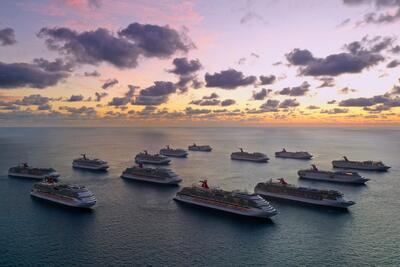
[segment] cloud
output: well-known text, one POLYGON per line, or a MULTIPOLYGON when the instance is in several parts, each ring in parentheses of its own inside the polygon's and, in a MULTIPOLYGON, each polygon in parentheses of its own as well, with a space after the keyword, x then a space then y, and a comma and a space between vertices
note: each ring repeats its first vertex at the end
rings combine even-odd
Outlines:
POLYGON ((204 114, 208 114, 211 113, 211 110, 207 109, 194 109, 190 107, 186 107, 185 112, 186 115, 189 116, 204 114))
POLYGON ((318 79, 318 80, 322 82, 317 88, 331 87, 335 86, 335 82, 334 78, 330 77, 322 77, 318 79))
POLYGON ((358 22, 358 25, 363 24, 387 24, 397 22, 400 18, 400 0, 343 0, 343 4, 351 6, 366 5, 374 4, 377 9, 380 10, 384 8, 390 8, 389 12, 382 13, 372 12, 365 14, 363 20, 358 22))
POLYGON ((132 23, 126 28, 121 30, 118 34, 134 42, 136 46, 140 49, 142 54, 147 57, 158 57, 163 58, 168 57, 179 51, 187 52, 195 46, 189 41, 188 37, 182 34, 180 34, 175 30, 168 27, 170 26, 162 26, 146 24, 132 23))
POLYGON ((389 62, 386 67, 389 68, 394 68, 400 65, 400 61, 398 60, 393 60, 389 62))
POLYGON ((375 38, 369 41, 366 37, 360 42, 355 42, 345 45, 345 48, 348 52, 330 55, 324 58, 317 58, 308 50, 295 49, 286 55, 287 60, 291 65, 299 67, 299 74, 306 76, 336 76, 347 73, 359 73, 379 63, 384 60, 383 56, 378 53, 388 48, 392 39, 384 38, 375 38))
POLYGON ((68 112, 72 115, 78 116, 95 117, 97 113, 95 109, 93 107, 89 107, 83 106, 79 108, 73 107, 64 106, 59 108, 61 109, 59 110, 63 110, 68 112))
POLYGON ((313 110, 318 109, 320 109, 320 107, 314 105, 311 105, 307 106, 307 109, 313 110))
POLYGON ((45 39, 46 44, 48 48, 74 59, 76 63, 96 65, 105 62, 121 69, 130 68, 136 68, 139 56, 148 57, 166 58, 179 51, 187 52, 194 44, 188 44, 189 39, 185 36, 172 29, 167 26, 162 26, 134 23, 121 30, 117 37, 107 29, 101 28, 91 31, 78 32, 65 27, 57 28, 43 28, 39 31, 38 36, 45 39))
POLYGON ((173 61, 174 68, 168 71, 177 75, 179 75, 184 76, 192 74, 196 72, 202 68, 202 66, 199 60, 198 59, 192 60, 189 61, 187 58, 184 57, 180 58, 175 58, 173 61))
POLYGON ((218 94, 214 92, 215 93, 212 93, 208 96, 203 96, 202 100, 203 99, 214 99, 219 98, 219 95, 218 94))
POLYGON ((21 99, 23 100, 17 100, 12 103, 16 105, 27 106, 36 105, 38 106, 48 104, 50 100, 52 100, 51 98, 42 96, 39 94, 32 94, 34 95, 25 96, 21 99))
POLYGON ((74 64, 71 62, 64 62, 61 58, 57 58, 53 61, 49 61, 43 58, 37 58, 33 60, 33 63, 42 69, 49 72, 72 72, 73 70, 74 64))
POLYGON ((132 104, 137 105, 159 105, 168 101, 168 96, 171 94, 175 93, 177 89, 176 85, 171 82, 161 81, 156 81, 153 86, 148 87, 140 91, 140 95, 136 97, 134 101, 132 101, 132 104))
POLYGON ((296 107, 300 105, 299 102, 298 103, 296 99, 286 99, 279 104, 279 108, 285 108, 296 107))
POLYGON ((264 100, 268 95, 268 94, 272 92, 271 88, 270 90, 269 88, 268 90, 264 88, 262 89, 258 92, 253 92, 253 96, 252 99, 255 100, 264 100))
POLYGON ((348 87, 344 87, 344 88, 338 90, 338 93, 341 94, 347 94, 351 92, 352 92, 352 93, 357 91, 356 89, 352 89, 348 87))
POLYGON ((255 76, 244 76, 242 72, 234 70, 235 69, 227 69, 229 70, 220 71, 222 72, 212 74, 206 73, 205 75, 206 87, 218 87, 220 88, 229 90, 237 88, 237 87, 250 85, 255 83, 257 79, 255 76))
POLYGON ((102 89, 106 89, 110 88, 119 83, 119 81, 118 80, 114 78, 115 79, 109 79, 102 85, 102 89))
POLYGON ((67 102, 76 102, 83 101, 84 97, 81 95, 71 95, 69 99, 67 99, 67 102))
POLYGON ((217 99, 202 99, 198 100, 194 100, 189 103, 190 104, 194 105, 207 106, 216 106, 220 105, 221 101, 217 99))
POLYGON ((64 72, 59 72, 47 71, 43 69, 35 64, 23 63, 6 63, 0 62, 0 88, 9 89, 17 88, 22 87, 29 87, 41 89, 55 85, 62 80, 67 77, 68 77, 68 73, 64 72))
POLYGON ((241 18, 240 23, 242 24, 246 24, 252 22, 250 21, 255 21, 264 22, 264 18, 259 14, 251 11, 249 11, 241 18))
POLYGON ((15 33, 13 29, 11 28, 3 28, 5 29, 0 29, 0 45, 3 46, 12 45, 16 43, 15 33))
POLYGON ((276 112, 278 111, 277 107, 278 108, 280 101, 278 100, 268 99, 267 101, 260 106, 260 110, 257 112, 251 112, 249 113, 254 113, 271 112, 276 112))
POLYGON ((266 85, 273 84, 276 80, 276 76, 274 75, 270 75, 266 76, 260 75, 262 76, 259 76, 261 86, 262 85, 266 85))
POLYGON ((52 106, 48 104, 44 104, 39 106, 38 105, 38 110, 44 111, 47 110, 51 110, 52 108, 52 106))
POLYGON ((98 77, 102 75, 96 70, 92 71, 94 72, 84 72, 84 76, 87 77, 98 77))
POLYGON ((336 100, 331 100, 326 103, 328 104, 335 104, 336 102, 336 100))
POLYGON ((107 104, 110 106, 114 106, 119 107, 124 106, 130 103, 138 87, 132 85, 128 85, 129 90, 127 91, 123 97, 115 97, 107 104))
POLYGON ((280 91, 279 91, 276 93, 282 95, 295 96, 304 96, 308 92, 310 88, 310 84, 309 83, 305 81, 299 86, 289 88, 291 87, 288 87, 284 88, 280 91))
POLYGON ((223 100, 221 103, 221 106, 230 106, 236 104, 236 101, 232 99, 225 99, 227 100, 223 100))
POLYGON ((363 97, 357 98, 352 98, 344 100, 339 103, 339 106, 346 107, 362 107, 367 111, 376 112, 380 112, 385 110, 389 110, 394 107, 399 107, 400 105, 400 98, 398 97, 391 97, 396 95, 394 94, 393 93, 393 88, 390 92, 383 95, 378 95, 368 98, 363 97), (369 108, 373 106, 376 106, 373 108, 369 108))
POLYGON ((97 92, 95 93, 96 101, 99 102, 100 102, 102 98, 106 97, 108 94, 109 93, 103 92, 97 92))
POLYGON ((328 110, 324 109, 326 110, 321 110, 320 113, 325 114, 335 114, 348 113, 348 109, 336 108, 328 110))

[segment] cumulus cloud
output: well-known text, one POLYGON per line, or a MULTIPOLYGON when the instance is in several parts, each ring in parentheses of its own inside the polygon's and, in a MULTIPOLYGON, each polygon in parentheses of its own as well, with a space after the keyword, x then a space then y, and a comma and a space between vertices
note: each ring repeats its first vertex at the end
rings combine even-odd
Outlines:
POLYGON ((95 70, 91 72, 84 72, 84 76, 87 77, 98 77, 102 75, 96 70, 95 70))
POLYGON ((0 45, 3 46, 12 45, 16 43, 15 33, 13 29, 8 27, 9 28, 0 29, 0 45))
POLYGON ((128 86, 129 89, 125 94, 123 97, 114 97, 108 104, 109 106, 113 106, 120 107, 124 106, 130 103, 135 93, 136 89, 138 89, 138 87, 131 85, 128 86))
POLYGON ((99 102, 100 102, 102 98, 106 97, 108 94, 109 93, 103 92, 97 92, 95 93, 96 101, 99 102))
POLYGON ((393 89, 392 91, 386 94, 382 95, 378 95, 368 98, 363 97, 357 98, 352 98, 344 100, 339 103, 339 106, 346 107, 363 107, 364 109, 365 110, 373 112, 379 112, 387 110, 389 110, 394 107, 399 107, 400 105, 400 98, 398 97, 392 97, 396 95, 394 94, 393 93, 393 89))
POLYGON ((279 108, 285 108, 296 107, 300 105, 298 101, 295 99, 286 99, 279 104, 279 108))
POLYGON ((225 99, 227 100, 223 100, 221 103, 221 106, 230 106, 236 104, 236 101, 232 99, 225 99))
POLYGON ((386 67, 389 68, 394 68, 400 65, 400 61, 398 60, 393 60, 389 62, 386 67))
POLYGON ((366 69, 376 65, 385 59, 379 52, 380 52, 388 48, 391 44, 393 38, 384 38, 379 36, 378 38, 369 39, 365 36, 361 42, 355 42, 345 45, 346 52, 329 55, 324 58, 320 58, 314 57, 312 53, 307 50, 295 49, 285 56, 290 64, 299 68, 299 74, 306 76, 337 76, 346 73, 359 73, 366 69))
POLYGON ((136 97, 134 101, 132 101, 132 104, 137 105, 159 105, 168 101, 168 96, 171 94, 175 93, 177 89, 176 85, 171 82, 161 81, 156 81, 153 86, 148 87, 140 91, 139 95, 136 97))
POLYGON ((320 111, 320 113, 325 114, 333 114, 348 113, 348 109, 337 108, 333 108, 333 109, 326 110, 326 109, 320 111))
POLYGON ((34 95, 24 96, 21 100, 17 100, 13 102, 13 103, 17 105, 26 106, 37 105, 37 106, 41 105, 48 104, 50 100, 52 100, 51 98, 42 96, 39 94, 32 94, 34 95))
POLYGON ((328 104, 335 104, 336 102, 336 100, 331 100, 326 103, 328 104))
POLYGON ((335 86, 335 82, 334 78, 330 77, 322 77, 318 79, 318 80, 322 82, 317 88, 331 87, 335 86))
POLYGON ((59 108, 61 109, 59 110, 63 110, 71 114, 72 115, 78 116, 95 117, 97 113, 95 109, 93 107, 89 107, 83 106, 79 108, 73 107, 64 106, 59 108))
POLYGON ((318 109, 320 109, 320 107, 314 105, 311 105, 307 106, 307 109, 313 110, 318 109))
POLYGON ((260 106, 260 112, 253 112, 253 113, 270 112, 277 112, 278 110, 279 102, 280 104, 279 100, 268 99, 267 101, 260 106))
POLYGON ((238 88, 237 87, 250 85, 255 83, 257 79, 255 76, 245 76, 242 72, 234 70, 235 69, 227 69, 229 70, 220 71, 222 72, 212 74, 206 73, 205 75, 206 87, 216 87, 229 90, 234 89, 238 88))
POLYGON ((196 72, 202 68, 202 66, 199 60, 198 59, 192 60, 189 61, 187 58, 184 57, 180 58, 175 58, 173 61, 174 68, 168 71, 177 75, 179 75, 184 76, 192 74, 196 72))
POLYGON ((377 10, 387 9, 391 9, 389 11, 385 11, 380 13, 378 12, 372 12, 365 14, 363 19, 357 23, 358 25, 363 24, 385 24, 394 23, 400 20, 400 0, 343 0, 343 3, 347 5, 353 6, 374 4, 377 10))
POLYGON ((118 80, 114 78, 115 79, 109 79, 102 85, 102 89, 106 89, 110 88, 119 83, 119 81, 118 80))
POLYGON ((307 82, 303 82, 300 86, 292 87, 287 87, 276 93, 282 95, 295 96, 304 96, 308 92, 310 88, 310 84, 307 82))
POLYGON ((69 99, 67 99, 67 102, 76 102, 83 101, 84 97, 81 95, 71 95, 69 99))
POLYGON ((203 96, 202 100, 203 99, 215 99, 219 98, 219 95, 218 94, 214 92, 215 93, 212 93, 208 96, 203 96))
POLYGON ((197 100, 194 100, 189 103, 190 104, 194 105, 207 106, 216 106, 220 105, 221 101, 217 99, 201 99, 197 100))
POLYGON ((276 76, 274 75, 270 75, 266 76, 260 75, 262 76, 259 76, 261 86, 262 85, 266 85, 273 84, 276 80, 276 76))
POLYGON ((194 109, 190 107, 187 107, 185 110, 185 114, 189 116, 205 114, 208 114, 212 112, 211 110, 207 109, 194 109))
POLYGON ((10 89, 22 87, 29 87, 41 89, 48 87, 53 86, 64 79, 69 76, 68 73, 59 71, 48 71, 35 64, 23 63, 6 63, 0 62, 0 88, 6 89, 10 89))
POLYGON ((165 58, 171 56, 176 52, 181 51, 186 52, 193 47, 188 38, 167 26, 161 26, 146 24, 132 23, 126 28, 121 30, 116 36, 108 30, 103 28, 98 28, 97 30, 80 32, 64 27, 58 28, 43 28, 39 31, 38 36, 45 39, 48 48, 73 58, 78 63, 96 65, 105 62, 122 69, 127 68, 136 68, 139 56, 165 58))
POLYGON ((357 91, 356 89, 352 89, 348 87, 345 87, 338 90, 339 95, 340 94, 345 94, 352 93, 357 91))
POLYGON ((33 63, 42 69, 49 72, 72 72, 73 70, 74 64, 71 62, 64 62, 61 58, 57 58, 53 61, 49 61, 43 58, 37 58, 33 60, 33 63))
POLYGON ((253 94, 252 99, 255 100, 264 100, 268 95, 268 94, 272 92, 271 88, 270 90, 269 88, 268 90, 264 88, 262 89, 258 92, 253 92, 253 94))

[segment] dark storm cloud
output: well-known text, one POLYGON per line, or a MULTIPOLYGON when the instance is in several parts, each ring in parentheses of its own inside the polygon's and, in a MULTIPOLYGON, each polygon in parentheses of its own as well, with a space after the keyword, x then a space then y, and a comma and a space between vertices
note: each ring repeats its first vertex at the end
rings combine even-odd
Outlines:
POLYGON ((3 46, 12 45, 16 43, 16 40, 14 30, 11 28, 3 28, 5 29, 0 29, 0 45, 3 46))
POLYGON ((269 88, 268 90, 264 88, 262 89, 258 92, 253 92, 253 94, 252 99, 255 100, 264 100, 268 95, 268 94, 272 92, 271 88, 270 90, 269 88))
POLYGON ((102 62, 106 62, 122 69, 127 68, 133 68, 137 66, 138 56, 166 58, 178 51, 182 51, 187 52, 191 46, 186 44, 187 38, 167 26, 163 27, 155 25, 145 25, 134 23, 120 31, 117 37, 106 29, 102 28, 92 31, 85 31, 80 33, 71 29, 65 27, 59 28, 42 28, 38 34, 38 36, 45 39, 48 48, 73 58, 78 63, 97 65, 102 62))
POLYGON ((61 58, 57 58, 53 61, 49 61, 43 58, 37 58, 33 60, 33 63, 44 70, 50 72, 69 72, 73 71, 74 64, 71 62, 64 62, 61 58))
POLYGON ((386 67, 389 68, 394 68, 400 65, 400 61, 398 60, 392 60, 392 61, 388 63, 386 67))
POLYGON ((206 87, 218 87, 224 89, 228 89, 228 90, 237 88, 237 87, 250 85, 255 83, 257 79, 255 76, 245 76, 242 72, 234 70, 235 69, 227 69, 229 70, 220 71, 222 72, 212 74, 206 73, 205 75, 206 87))
POLYGON ((304 96, 308 92, 310 88, 310 84, 308 82, 304 82, 299 86, 289 88, 291 87, 289 87, 285 88, 280 91, 279 91, 276 93, 282 95, 295 96, 304 96))
POLYGON ((107 89, 114 86, 114 85, 118 84, 118 80, 114 78, 115 79, 109 79, 102 85, 102 89, 107 89))
POLYGON ((67 99, 67 102, 76 102, 83 101, 84 97, 81 95, 71 95, 69 99, 67 99))
POLYGON ((227 100, 223 100, 221 103, 221 106, 230 106, 236 104, 236 101, 232 99, 225 99, 227 100))
POLYGON ((185 76, 196 72, 202 68, 202 66, 199 60, 198 59, 192 60, 189 61, 187 58, 184 57, 180 58, 175 58, 173 61, 174 68, 168 71, 177 75, 185 76))
POLYGON ((92 71, 94 72, 84 72, 84 76, 87 77, 98 77, 102 75, 96 70, 92 71))
POLYGON ((286 99, 279 104, 279 108, 285 108, 296 107, 300 105, 299 102, 298 103, 296 99, 286 99))
POLYGON ((68 74, 64 72, 57 72, 47 71, 38 66, 34 64, 24 63, 6 63, 0 62, 0 88, 9 89, 21 87, 29 87, 41 89, 51 86, 53 86, 68 76, 68 74))
POLYGON ((168 57, 179 51, 188 52, 193 46, 186 36, 179 34, 176 30, 172 29, 167 26, 162 26, 146 24, 132 23, 126 28, 121 30, 118 34, 130 40, 132 40, 139 49, 142 50, 143 55, 149 57, 168 57))
POLYGON ((260 75, 262 76, 259 76, 261 86, 262 85, 266 85, 273 84, 276 80, 276 76, 274 75, 270 75, 266 76, 260 75))

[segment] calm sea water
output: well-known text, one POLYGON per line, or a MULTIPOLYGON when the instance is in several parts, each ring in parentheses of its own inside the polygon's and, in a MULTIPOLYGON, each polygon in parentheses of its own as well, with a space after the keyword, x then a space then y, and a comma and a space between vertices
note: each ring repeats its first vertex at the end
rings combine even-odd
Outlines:
POLYGON ((315 128, 0 128, 0 266, 24 265, 105 266, 125 265, 148 266, 388 266, 400 266, 400 128, 363 129, 315 128), (133 155, 144 149, 155 152, 165 145, 185 148, 193 142, 212 145, 213 153, 190 152, 188 159, 174 159, 170 167, 184 179, 182 186, 190 185, 206 177, 211 185, 229 189, 245 189, 252 192, 256 183, 272 178, 286 177, 290 182, 321 188, 341 190, 346 197, 357 202, 348 212, 270 201, 280 212, 270 221, 251 220, 176 203, 172 199, 180 187, 165 187, 119 179, 122 170, 133 164, 133 155), (99 203, 92 212, 86 212, 70 209, 31 199, 29 193, 34 181, 7 177, 7 168, 25 160, 34 166, 53 167, 62 174, 62 181, 87 185, 96 195, 99 203), (331 161, 344 155, 359 160, 382 160, 393 168, 387 173, 361 173, 372 180, 365 186, 355 186, 299 181, 296 172, 314 162, 322 169, 331 169, 331 161), (109 161, 111 167, 108 173, 99 174, 71 169, 71 160, 83 153, 109 161), (252 151, 266 152, 272 160, 266 164, 231 161, 229 155, 240 147, 252 151), (311 162, 274 158, 273 153, 284 147, 290 150, 307 150, 316 156, 311 162))

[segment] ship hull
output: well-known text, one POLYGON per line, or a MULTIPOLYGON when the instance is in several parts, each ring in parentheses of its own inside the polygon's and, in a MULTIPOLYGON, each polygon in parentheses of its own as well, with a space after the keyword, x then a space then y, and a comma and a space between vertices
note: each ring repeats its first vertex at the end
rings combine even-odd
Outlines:
POLYGON ((250 209, 244 208, 240 209, 236 208, 235 209, 220 205, 211 204, 210 201, 206 202, 205 200, 200 201, 199 199, 188 196, 175 195, 174 200, 177 201, 189 204, 221 211, 228 213, 254 218, 259 218, 268 219, 273 216, 277 214, 277 212, 275 209, 271 209, 271 211, 267 211, 259 209, 250 209))
POLYGON ((359 184, 364 184, 370 179, 368 179, 361 177, 348 177, 340 175, 335 175, 334 173, 331 177, 331 175, 323 174, 305 173, 299 172, 298 174, 300 179, 314 180, 328 182, 338 183, 359 184))
POLYGON ((275 157, 280 158, 295 159, 304 160, 308 160, 312 159, 313 156, 311 155, 301 155, 289 154, 275 153, 275 157))
POLYGON ((346 164, 346 163, 332 161, 332 165, 334 168, 351 169, 369 171, 387 172, 390 168, 389 166, 382 166, 378 167, 370 166, 359 166, 346 164))
POLYGON ((181 158, 186 158, 188 154, 186 152, 184 153, 177 154, 165 152, 161 152, 160 150, 160 154, 164 156, 172 157, 181 158))
POLYGON ((233 160, 242 161, 246 161, 260 163, 267 163, 269 159, 270 158, 260 158, 254 159, 246 158, 231 156, 232 161, 233 160))
POLYGON ((73 168, 89 170, 96 171, 108 171, 106 170, 110 167, 107 165, 94 166, 84 165, 73 163, 73 168))
POLYGON ((329 200, 325 199, 321 200, 310 199, 293 196, 279 194, 268 192, 261 190, 255 190, 255 194, 256 193, 265 198, 268 198, 280 200, 286 200, 294 202, 309 204, 318 206, 329 207, 346 209, 350 206, 356 204, 352 201, 341 201, 329 200))
POLYGON ((143 176, 128 174, 123 174, 122 173, 121 178, 133 180, 141 181, 145 182, 161 184, 170 185, 178 185, 182 180, 181 178, 177 177, 178 178, 168 179, 156 179, 143 176))
POLYGON ((189 147, 188 149, 189 151, 204 152, 211 152, 212 150, 212 148, 197 148, 189 147))
POLYGON ((155 161, 147 160, 135 159, 135 162, 139 164, 144 164, 161 165, 168 165, 170 164, 170 160, 168 159, 161 161, 155 161))
POLYGON ((47 174, 39 175, 24 174, 18 173, 9 172, 8 175, 8 176, 18 178, 24 178, 28 179, 43 180, 45 178, 51 176, 49 177, 57 178, 61 175, 56 172, 47 174))
POLYGON ((85 202, 75 199, 68 198, 60 196, 56 196, 52 194, 45 193, 36 191, 37 190, 32 190, 30 194, 31 194, 32 197, 44 200, 50 202, 70 207, 86 209, 92 208, 96 203, 96 200, 88 202, 85 202))

